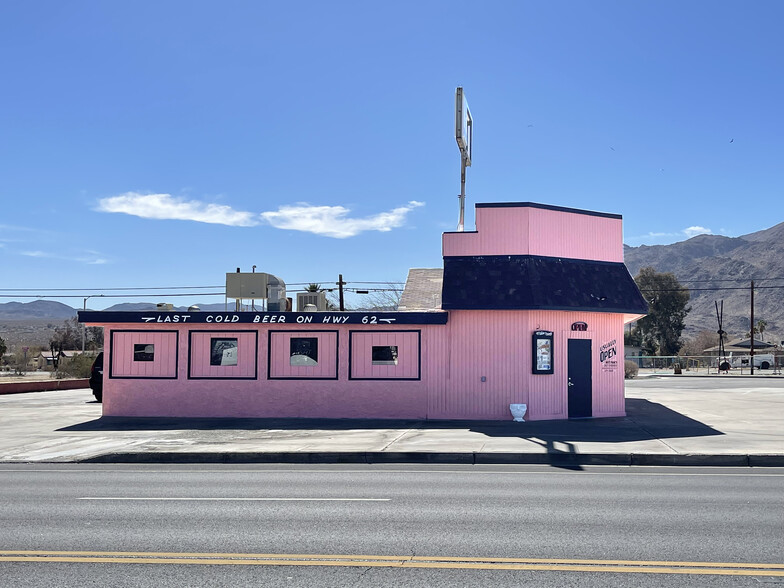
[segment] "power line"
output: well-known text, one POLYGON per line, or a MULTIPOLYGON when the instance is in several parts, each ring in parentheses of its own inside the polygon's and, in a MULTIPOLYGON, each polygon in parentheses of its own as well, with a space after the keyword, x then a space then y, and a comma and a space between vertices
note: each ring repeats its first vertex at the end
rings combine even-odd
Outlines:
POLYGON ((715 282, 748 282, 753 279, 756 283, 757 281, 778 280, 784 280, 784 278, 774 277, 770 277, 766 278, 747 278, 725 279, 712 278, 704 279, 690 279, 678 280, 679 282, 684 283, 715 282))
POLYGON ((32 291, 45 292, 74 291, 125 291, 148 290, 171 290, 194 289, 205 289, 222 288, 223 286, 219 285, 217 286, 193 286, 171 287, 135 287, 121 288, 117 287, 109 288, 27 288, 0 288, 0 292, 28 292, 32 291))
MULTIPOLYGON (((704 288, 686 288, 686 287, 679 289, 641 289, 642 292, 667 292, 696 291, 709 291, 732 290, 743 290, 747 291, 751 288, 747 286, 745 287, 726 287, 704 288)), ((756 286, 755 284, 754 290, 767 289, 784 289, 784 285, 776 286, 756 286)))
MULTIPOLYGON (((208 289, 223 288, 223 285, 210 285, 208 286, 180 286, 158 287, 116 287, 94 288, 0 288, 0 292, 90 292, 95 291, 99 292, 118 291, 148 291, 171 290, 185 290, 208 289)), ((353 281, 344 283, 349 284, 371 284, 394 285, 402 285, 406 282, 353 281)), ((328 283, 332 281, 316 281, 312 282, 288 283, 289 286, 309 285, 313 283, 317 284, 328 283)))
MULTIPOLYGON (((35 298, 39 299, 50 298, 119 298, 144 297, 149 297, 149 294, 131 294, 123 295, 123 294, 77 295, 68 294, 66 295, 0 295, 0 298, 35 298)), ((214 292, 212 293, 189 293, 167 294, 155 294, 159 297, 173 297, 196 296, 225 296, 225 292, 214 292)))

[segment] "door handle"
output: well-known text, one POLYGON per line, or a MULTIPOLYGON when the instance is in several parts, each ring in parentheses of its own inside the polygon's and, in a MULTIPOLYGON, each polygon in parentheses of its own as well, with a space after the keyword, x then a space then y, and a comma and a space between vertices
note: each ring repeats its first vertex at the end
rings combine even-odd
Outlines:
POLYGON ((568 385, 570 387, 575 385, 570 381, 569 380, 568 385))

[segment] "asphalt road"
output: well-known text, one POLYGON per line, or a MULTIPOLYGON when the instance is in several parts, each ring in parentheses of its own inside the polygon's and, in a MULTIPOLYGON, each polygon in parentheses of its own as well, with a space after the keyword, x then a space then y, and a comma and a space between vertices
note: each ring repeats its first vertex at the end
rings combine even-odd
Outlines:
POLYGON ((758 586, 761 582, 784 583, 784 469, 649 468, 587 468, 572 470, 541 466, 148 466, 12 465, 0 465, 0 583, 5 586, 201 586, 285 585, 292 586, 482 586, 758 586))

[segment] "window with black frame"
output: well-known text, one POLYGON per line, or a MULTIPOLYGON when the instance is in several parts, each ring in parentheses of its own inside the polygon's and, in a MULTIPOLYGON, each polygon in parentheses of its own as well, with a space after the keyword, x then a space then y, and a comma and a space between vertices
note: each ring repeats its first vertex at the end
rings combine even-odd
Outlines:
POLYGON ((388 345, 386 346, 372 346, 371 358, 372 360, 372 365, 397 365, 398 361, 398 347, 395 345, 388 345))
POLYGON ((210 366, 236 366, 238 362, 238 338, 210 338, 210 366))
POLYGON ((290 340, 290 366, 313 366, 318 365, 318 338, 314 337, 292 337, 290 340))
POLYGON ((134 352, 133 361, 138 362, 150 362, 154 361, 154 344, 148 344, 142 343, 140 344, 134 344, 134 352))

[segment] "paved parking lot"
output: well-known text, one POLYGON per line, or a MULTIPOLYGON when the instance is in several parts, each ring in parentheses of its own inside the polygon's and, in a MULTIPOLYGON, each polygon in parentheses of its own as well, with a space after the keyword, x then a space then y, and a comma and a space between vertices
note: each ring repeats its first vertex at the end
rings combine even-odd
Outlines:
POLYGON ((536 463, 559 460, 617 463, 691 463, 723 465, 784 465, 784 383, 778 378, 704 378, 654 377, 627 381, 627 418, 528 422, 336 420, 256 419, 145 419, 101 418, 101 405, 94 402, 89 389, 33 393, 0 396, 0 462, 66 462, 92 460, 127 461, 454 461, 466 462, 501 461, 536 463))

